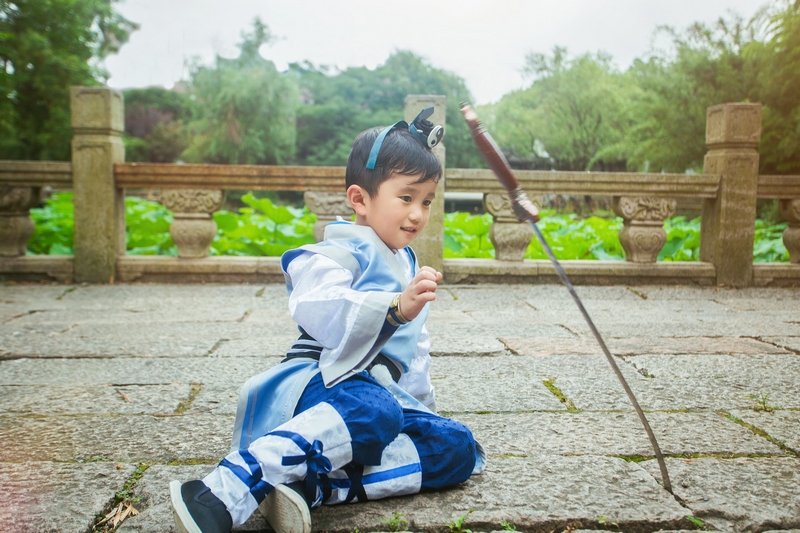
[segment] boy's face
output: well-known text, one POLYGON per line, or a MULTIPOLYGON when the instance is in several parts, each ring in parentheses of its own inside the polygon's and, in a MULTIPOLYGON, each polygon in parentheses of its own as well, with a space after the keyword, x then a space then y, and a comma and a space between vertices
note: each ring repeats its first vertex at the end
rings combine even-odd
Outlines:
POLYGON ((430 207, 435 196, 437 182, 432 180, 422 183, 416 183, 422 176, 395 174, 381 184, 375 197, 371 198, 361 187, 354 185, 348 189, 348 197, 356 213, 356 224, 370 226, 387 246, 394 250, 400 249, 410 244, 420 233, 427 223, 430 213, 430 207))

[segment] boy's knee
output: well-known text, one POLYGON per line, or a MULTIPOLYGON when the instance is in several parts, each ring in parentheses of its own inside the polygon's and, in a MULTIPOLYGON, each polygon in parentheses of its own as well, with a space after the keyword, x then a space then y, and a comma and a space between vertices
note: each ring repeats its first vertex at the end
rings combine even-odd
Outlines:
POLYGON ((422 468, 422 488, 438 489, 467 481, 475 467, 476 443, 470 430, 464 425, 451 419, 435 416, 411 416, 406 410, 406 422, 403 432, 409 435, 417 448, 422 468))
POLYGON ((320 402, 326 402, 335 408, 344 421, 350 434, 354 461, 364 465, 380 465, 380 459, 384 448, 395 439, 402 429, 403 423, 403 410, 392 394, 368 376, 358 375, 336 385, 330 389, 325 389, 320 376, 315 377, 306 389, 300 400, 296 414, 320 402))

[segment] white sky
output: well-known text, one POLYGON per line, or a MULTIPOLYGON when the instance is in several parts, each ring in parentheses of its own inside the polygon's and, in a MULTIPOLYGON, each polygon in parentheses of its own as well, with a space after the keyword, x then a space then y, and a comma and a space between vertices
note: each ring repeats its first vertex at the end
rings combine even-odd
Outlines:
POLYGON ((681 29, 696 21, 711 23, 731 10, 749 19, 767 0, 339 0, 125 0, 116 6, 126 18, 142 25, 118 55, 110 56, 104 64, 111 75, 109 85, 120 89, 156 85, 169 87, 186 76, 185 62, 196 57, 209 64, 216 54, 234 58, 242 30, 251 31, 253 19, 258 15, 281 40, 261 52, 283 70, 289 62, 308 60, 316 65, 377 67, 395 50, 412 50, 425 58, 431 65, 462 76, 478 104, 494 102, 507 92, 524 86, 520 72, 527 52, 549 53, 555 45, 566 46, 572 55, 602 50, 612 55, 623 70, 649 49, 655 26, 667 24, 681 29))

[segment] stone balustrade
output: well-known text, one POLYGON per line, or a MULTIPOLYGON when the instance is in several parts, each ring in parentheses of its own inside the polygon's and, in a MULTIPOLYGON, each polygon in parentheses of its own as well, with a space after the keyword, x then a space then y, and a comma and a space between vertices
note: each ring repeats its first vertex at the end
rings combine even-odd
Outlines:
POLYGON ((314 237, 317 242, 323 240, 325 226, 339 217, 349 219, 352 214, 352 209, 345 193, 341 192, 320 192, 310 191, 304 193, 303 197, 305 203, 309 210, 317 215, 317 220, 314 227, 314 237))
POLYGON ((796 264, 800 264, 800 199, 788 200, 790 199, 784 199, 779 201, 779 211, 782 218, 786 221, 788 225, 787 229, 783 231, 782 239, 785 246, 790 255, 790 262, 796 264))
POLYGON ((213 213, 217 211, 222 207, 225 197, 225 191, 221 190, 191 189, 166 189, 161 192, 161 201, 162 205, 173 212, 173 221, 170 226, 170 234, 178 249, 178 258, 202 258, 208 256, 210 246, 217 233, 217 226, 213 219, 213 213))
POLYGON ((42 189, 38 187, 0 187, 0 257, 17 257, 26 255, 27 244, 35 229, 34 223, 30 216, 29 209, 39 204, 42 200, 42 189))
POLYGON ((619 234, 619 239, 626 254, 626 261, 638 263, 655 263, 661 250, 666 242, 666 233, 663 227, 664 221, 675 213, 677 202, 674 198, 641 197, 615 196, 612 203, 614 212, 619 216, 623 218, 624 224, 619 234))
MULTIPOLYGON (((226 190, 303 191, 307 207, 318 216, 314 237, 320 241, 325 225, 339 216, 349 218, 352 213, 344 193, 344 167, 290 167, 285 166, 126 164, 120 136, 123 129, 122 97, 117 91, 99 87, 75 87, 71 93, 73 139, 71 163, 51 162, 0 161, 0 277, 98 282, 142 280, 161 281, 281 281, 279 258, 208 257, 208 250, 217 230, 212 214, 222 207, 226 190), (128 188, 161 189, 161 203, 175 214, 170 230, 180 257, 125 256, 124 190, 128 188), (40 203, 44 187, 71 188, 75 191, 75 256, 25 256, 27 242, 34 230, 28 209, 40 203)), ((564 261, 563 266, 575 283, 689 283, 734 285, 800 285, 800 176, 759 176, 757 145, 760 135, 761 108, 759 104, 726 104, 709 108, 707 119, 707 153, 703 175, 626 173, 517 171, 517 177, 530 198, 541 205, 541 195, 556 193, 613 197, 613 211, 625 221, 618 237, 626 253, 626 262, 564 261), (703 198, 700 262, 686 263, 657 263, 658 255, 665 243, 664 220, 674 214, 677 197, 703 198), (781 216, 789 223, 782 237, 791 259, 791 264, 752 264, 755 204, 758 198, 778 199, 781 216)), ((531 226, 516 221, 508 198, 491 171, 480 169, 446 169, 444 144, 434 149, 445 170, 440 191, 483 192, 485 209, 494 217, 489 236, 496 250, 496 260, 443 259, 443 194, 438 194, 427 228, 414 244, 422 263, 443 271, 447 282, 554 281, 554 272, 547 261, 523 260, 533 234, 531 226)), ((444 97, 412 94, 405 101, 405 115, 413 116, 421 106, 434 105, 438 115, 433 122, 444 123, 444 97)))

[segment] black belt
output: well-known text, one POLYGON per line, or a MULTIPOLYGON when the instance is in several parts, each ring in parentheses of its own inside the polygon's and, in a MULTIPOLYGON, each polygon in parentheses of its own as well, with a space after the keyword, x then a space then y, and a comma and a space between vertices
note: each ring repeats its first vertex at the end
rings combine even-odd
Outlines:
MULTIPOLYGON (((399 382, 399 380, 403 375, 395 363, 389 358, 381 353, 380 352, 366 368, 369 372, 375 365, 382 365, 387 368, 392 378, 395 382, 399 382)), ((286 355, 286 357, 280 362, 285 362, 291 360, 301 358, 306 358, 319 361, 320 357, 319 353, 310 351, 302 353, 291 353, 286 355)))

